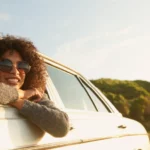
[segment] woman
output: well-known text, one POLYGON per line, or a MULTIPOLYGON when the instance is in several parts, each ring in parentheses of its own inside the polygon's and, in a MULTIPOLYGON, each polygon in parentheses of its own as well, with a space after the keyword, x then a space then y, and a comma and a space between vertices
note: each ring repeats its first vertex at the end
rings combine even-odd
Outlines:
POLYGON ((6 105, 4 104, 10 105, 18 109, 20 113, 39 127, 43 130, 47 132, 55 137, 62 137, 66 135, 69 130, 69 122, 67 114, 55 107, 54 103, 45 97, 44 92, 46 84, 46 70, 44 62, 37 52, 37 50, 33 43, 26 39, 8 35, 4 36, 0 40, 0 98, 0 104, 6 105))

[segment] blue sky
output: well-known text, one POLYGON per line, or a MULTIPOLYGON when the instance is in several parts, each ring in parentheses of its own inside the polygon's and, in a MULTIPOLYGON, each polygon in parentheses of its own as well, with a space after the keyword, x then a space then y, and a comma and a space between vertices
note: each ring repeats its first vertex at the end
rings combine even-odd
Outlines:
POLYGON ((11 34, 28 38, 33 41, 40 52, 76 70, 89 79, 106 78, 125 80, 134 80, 138 79, 150 81, 150 72, 149 68, 150 62, 150 0, 11 0, 0 0, 0 31, 4 34, 11 34))

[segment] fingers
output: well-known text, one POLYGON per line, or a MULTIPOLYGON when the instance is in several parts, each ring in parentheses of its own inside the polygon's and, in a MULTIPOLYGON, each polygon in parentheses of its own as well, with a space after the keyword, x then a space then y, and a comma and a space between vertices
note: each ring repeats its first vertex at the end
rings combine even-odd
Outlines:
POLYGON ((40 92, 42 91, 36 88, 32 88, 34 89, 24 90, 19 89, 18 91, 19 99, 30 99, 35 100, 36 98, 37 101, 41 99, 44 93, 45 92, 40 92))
POLYGON ((33 101, 33 102, 37 103, 41 101, 41 98, 39 98, 33 101))
POLYGON ((32 98, 31 96, 29 100, 36 102, 39 102, 43 96, 44 92, 41 92, 39 89, 36 88, 32 89, 33 93, 32 98))
POLYGON ((39 89, 34 88, 35 93, 35 97, 36 96, 40 98, 42 98, 43 94, 43 93, 38 90, 39 89))

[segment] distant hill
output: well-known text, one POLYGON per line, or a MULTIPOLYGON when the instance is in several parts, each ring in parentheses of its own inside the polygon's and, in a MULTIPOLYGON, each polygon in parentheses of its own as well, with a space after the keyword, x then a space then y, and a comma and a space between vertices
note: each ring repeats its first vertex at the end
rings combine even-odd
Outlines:
POLYGON ((138 85, 142 87, 149 92, 150 92, 150 82, 139 80, 134 80, 136 81, 132 81, 134 82, 138 84, 138 85))
POLYGON ((132 81, 124 80, 116 80, 105 78, 100 78, 102 79, 92 80, 91 81, 92 83, 106 95, 106 96, 115 106, 123 115, 123 116, 131 118, 141 122, 146 128, 149 132, 150 130, 150 82, 139 80, 132 81))

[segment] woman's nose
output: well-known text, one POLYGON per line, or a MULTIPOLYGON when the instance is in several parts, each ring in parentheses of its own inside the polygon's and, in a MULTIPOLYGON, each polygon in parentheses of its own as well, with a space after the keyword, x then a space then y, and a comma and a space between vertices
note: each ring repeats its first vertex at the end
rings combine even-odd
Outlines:
POLYGON ((11 72, 10 73, 19 75, 17 74, 19 74, 19 70, 16 68, 18 67, 13 65, 12 68, 11 72))

